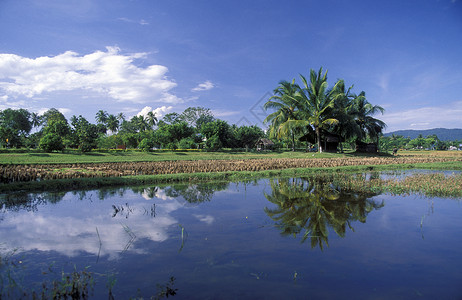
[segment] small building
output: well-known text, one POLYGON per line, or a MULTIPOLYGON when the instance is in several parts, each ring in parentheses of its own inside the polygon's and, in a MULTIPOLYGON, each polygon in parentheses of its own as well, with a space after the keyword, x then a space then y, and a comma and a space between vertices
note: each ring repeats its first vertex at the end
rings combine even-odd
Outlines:
POLYGON ((274 146, 274 142, 266 138, 260 138, 256 143, 256 147, 257 151, 268 150, 272 150, 274 146))
MULTIPOLYGON (((338 135, 324 131, 321 131, 321 142, 320 140, 322 150, 326 152, 337 152, 339 145, 341 141, 341 137, 338 135)), ((310 132, 300 138, 299 140, 302 141, 315 145, 317 144, 316 137, 314 130, 310 130, 310 132)))

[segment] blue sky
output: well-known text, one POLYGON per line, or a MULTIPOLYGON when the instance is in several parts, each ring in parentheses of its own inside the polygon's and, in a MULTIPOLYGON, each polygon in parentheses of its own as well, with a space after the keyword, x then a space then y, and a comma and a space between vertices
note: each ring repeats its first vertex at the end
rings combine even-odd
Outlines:
POLYGON ((310 69, 328 69, 328 82, 332 86, 337 79, 344 79, 347 85, 354 85, 353 92, 365 91, 369 102, 385 107, 385 114, 376 116, 388 124, 387 132, 403 129, 462 128, 462 0, 320 1, 273 1, 101 0, 97 1, 81 0, 0 0, 0 109, 23 108, 39 113, 53 107, 60 109, 68 119, 73 115, 82 115, 93 123, 97 111, 101 109, 113 114, 122 112, 128 117, 154 110, 159 117, 169 112, 181 112, 190 105, 210 108, 216 117, 239 125, 262 124, 265 114, 261 107, 281 80, 298 80, 300 74, 308 75, 310 69))

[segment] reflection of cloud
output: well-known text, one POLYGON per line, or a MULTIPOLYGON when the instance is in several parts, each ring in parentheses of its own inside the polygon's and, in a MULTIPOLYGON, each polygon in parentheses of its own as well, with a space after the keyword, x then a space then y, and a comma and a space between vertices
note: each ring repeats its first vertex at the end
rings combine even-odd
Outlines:
MULTIPOLYGON (((6 213, 0 225, 0 241, 12 248, 16 248, 26 251, 32 250, 47 251, 56 251, 64 255, 72 257, 77 255, 81 252, 86 252, 96 256, 100 251, 100 256, 107 256, 111 259, 116 259, 121 252, 128 246, 130 251, 134 251, 138 253, 143 253, 143 249, 137 248, 136 240, 147 239, 156 242, 163 242, 169 238, 168 230, 170 226, 179 222, 169 214, 184 206, 174 198, 165 196, 165 192, 161 191, 159 193, 163 199, 155 205, 155 217, 150 216, 145 201, 139 202, 134 200, 121 206, 125 209, 113 217, 110 215, 113 211, 111 199, 104 200, 97 208, 91 207, 76 209, 75 202, 67 215, 58 215, 57 212, 66 211, 66 203, 62 202, 55 204, 60 206, 58 211, 55 207, 52 211, 45 211, 47 207, 39 207, 39 211, 33 212, 24 212, 6 213), (132 242, 132 233, 135 238, 132 242)), ((124 200, 132 197, 124 195, 124 200)))
POLYGON ((214 221, 216 219, 212 216, 208 215, 194 215, 194 217, 195 217, 200 221, 206 223, 207 225, 211 225, 214 221))

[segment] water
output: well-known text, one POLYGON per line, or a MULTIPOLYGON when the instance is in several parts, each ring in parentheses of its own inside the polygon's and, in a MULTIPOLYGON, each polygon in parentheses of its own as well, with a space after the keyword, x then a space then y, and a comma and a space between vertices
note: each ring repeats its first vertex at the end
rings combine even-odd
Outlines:
POLYGON ((41 283, 61 279, 61 272, 89 270, 95 283, 92 293, 95 299, 108 298, 108 286, 113 286, 112 291, 116 299, 158 296, 169 287, 176 291, 175 299, 391 299, 460 299, 462 295, 462 209, 460 200, 418 196, 364 195, 340 194, 334 190, 323 189, 319 183, 296 179, 264 179, 250 183, 224 183, 216 185, 183 185, 88 191, 23 196, 22 205, 4 203, 0 211, 0 251, 9 263, 3 263, 3 293, 7 285, 6 269, 15 281, 15 288, 40 290, 41 283))

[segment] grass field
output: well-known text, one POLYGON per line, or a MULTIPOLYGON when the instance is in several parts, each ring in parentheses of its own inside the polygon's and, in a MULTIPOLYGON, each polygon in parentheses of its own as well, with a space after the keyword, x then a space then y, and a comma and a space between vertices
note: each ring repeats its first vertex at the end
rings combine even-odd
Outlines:
POLYGON ((65 153, 41 153, 37 152, 25 153, 0 153, 0 164, 44 164, 61 163, 65 164, 72 163, 97 163, 120 162, 160 161, 193 160, 214 160, 243 159, 272 158, 312 158, 319 157, 323 158, 336 157, 343 157, 348 154, 320 153, 293 152, 289 151, 285 152, 235 152, 231 151, 219 152, 179 151, 158 151, 152 152, 130 151, 116 151, 112 152, 101 152, 81 153, 77 152, 65 153))
MULTIPOLYGON (((130 151, 115 151, 111 152, 98 152, 82 153, 78 152, 62 153, 45 153, 37 152, 15 153, 0 153, 0 164, 58 164, 81 163, 99 163, 122 162, 166 161, 189 160, 224 160, 261 159, 300 158, 332 158, 386 156, 392 156, 386 153, 378 155, 362 154, 357 154, 349 152, 343 153, 321 153, 284 151, 264 152, 235 152, 231 151, 217 152, 181 151, 158 151, 152 152, 130 151)), ((400 151, 397 156, 414 157, 431 157, 462 158, 462 151, 400 151)))
POLYGON ((151 152, 125 151, 123 152, 94 152, 86 154, 74 153, 0 153, 0 192, 23 190, 48 190, 94 188, 105 186, 187 181, 232 180, 274 176, 297 176, 324 171, 331 172, 360 172, 373 170, 417 168, 428 169, 462 170, 462 151, 417 151, 401 152, 396 157, 388 154, 325 153, 287 152, 192 152, 168 151, 151 152))

